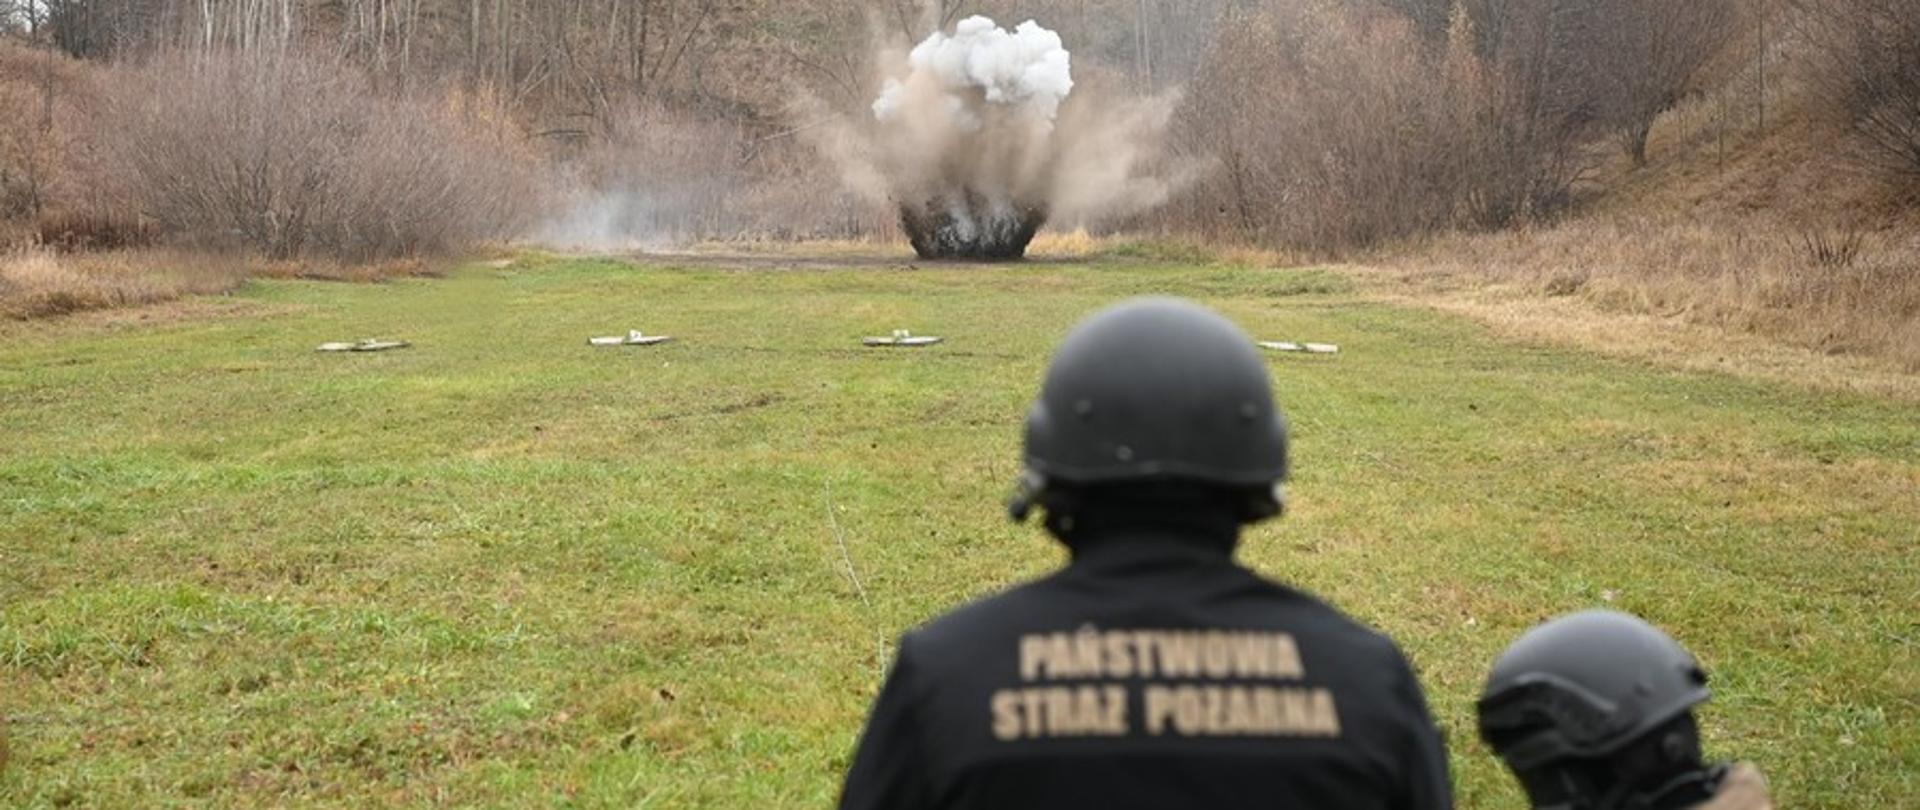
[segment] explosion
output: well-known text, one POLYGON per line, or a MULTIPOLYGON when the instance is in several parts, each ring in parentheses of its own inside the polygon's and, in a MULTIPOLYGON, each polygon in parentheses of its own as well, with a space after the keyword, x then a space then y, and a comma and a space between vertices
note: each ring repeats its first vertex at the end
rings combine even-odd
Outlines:
POLYGON ((1059 35, 1030 20, 1009 31, 982 15, 962 20, 951 34, 935 32, 908 52, 882 55, 884 82, 866 125, 832 129, 819 145, 840 164, 852 186, 894 207, 915 251, 924 259, 1004 260, 1021 258, 1039 229, 1051 220, 1083 225, 1099 217, 1129 214, 1157 205, 1167 197, 1172 184, 1143 172, 1172 113, 1172 98, 1109 104, 1075 94, 1072 60, 1059 35))
POLYGON ((1047 202, 1031 182, 1034 159, 1044 160, 1060 106, 1072 91, 1071 58, 1058 35, 1029 20, 1010 33, 982 15, 961 21, 952 37, 938 31, 914 48, 907 59, 912 71, 903 79, 889 78, 872 108, 875 117, 892 135, 935 148, 949 159, 930 165, 919 189, 900 189, 910 195, 898 200, 903 228, 921 258, 996 260, 1020 258, 1048 215, 1047 202))

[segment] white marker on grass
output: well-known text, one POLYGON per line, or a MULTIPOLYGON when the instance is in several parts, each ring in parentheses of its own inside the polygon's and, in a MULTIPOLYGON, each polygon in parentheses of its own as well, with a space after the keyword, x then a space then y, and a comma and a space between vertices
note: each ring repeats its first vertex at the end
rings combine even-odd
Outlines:
POLYGON ((900 347, 909 348, 924 347, 942 343, 945 339, 938 337, 914 336, 909 330, 897 329, 888 337, 868 337, 863 340, 864 345, 870 347, 900 347))
POLYGON ((1273 351, 1289 353, 1330 354, 1338 354, 1340 350, 1337 345, 1317 343, 1301 343, 1274 341, 1262 341, 1257 344, 1262 348, 1273 351))
POLYGON ((670 342, 674 339, 669 336, 649 336, 638 330, 631 330, 626 336, 597 337, 589 339, 590 345, 602 347, 635 346, 651 346, 670 342))
POLYGON ((315 351, 328 353, 341 352, 375 352, 406 348, 410 346, 409 342, 393 340, 382 340, 369 338, 356 342, 335 342, 325 343, 318 347, 315 351))

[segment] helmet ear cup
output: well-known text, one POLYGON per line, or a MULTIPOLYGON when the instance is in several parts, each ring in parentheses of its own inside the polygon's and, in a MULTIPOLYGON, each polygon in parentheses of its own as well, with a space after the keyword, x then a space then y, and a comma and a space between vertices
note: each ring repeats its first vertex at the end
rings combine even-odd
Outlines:
POLYGON ((1684 763, 1691 759, 1697 761, 1698 757, 1697 752, 1691 752, 1686 737, 1677 731, 1665 735, 1661 743, 1661 755, 1667 764, 1684 763))
POLYGON ((1048 483, 1045 475, 1027 469, 1016 483, 1015 490, 1008 503, 1009 517, 1016 523, 1025 523, 1033 511, 1041 502, 1048 492, 1048 483))
POLYGON ((1242 500, 1240 520, 1245 524, 1252 525, 1284 516, 1286 504, 1284 485, 1277 482, 1273 487, 1248 491, 1242 500))
POLYGON ((1080 522, 1077 517, 1078 506, 1081 500, 1081 493, 1075 489, 1056 487, 1045 492, 1039 502, 1044 511, 1043 522, 1049 533, 1063 542, 1071 543, 1074 534, 1079 527, 1080 522))

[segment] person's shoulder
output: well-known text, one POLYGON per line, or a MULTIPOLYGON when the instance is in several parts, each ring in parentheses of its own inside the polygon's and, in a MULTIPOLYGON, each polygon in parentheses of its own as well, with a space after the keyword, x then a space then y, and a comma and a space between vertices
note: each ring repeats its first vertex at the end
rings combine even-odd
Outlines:
POLYGON ((1263 597, 1286 604, 1287 622, 1296 632, 1307 631, 1325 643, 1337 643, 1352 654, 1374 657, 1391 662, 1405 662, 1405 657, 1397 643, 1383 633, 1349 615, 1310 592, 1249 572, 1263 597))
POLYGON ((985 643, 1017 632, 1049 612, 1050 601, 1045 595, 1055 577, 1048 577, 1020 585, 951 610, 908 632, 902 645, 921 655, 965 655, 985 643))
POLYGON ((1734 766, 1723 780, 1714 798, 1706 804, 1700 806, 1699 810, 1772 810, 1773 806, 1765 778, 1755 766, 1743 762, 1734 766))

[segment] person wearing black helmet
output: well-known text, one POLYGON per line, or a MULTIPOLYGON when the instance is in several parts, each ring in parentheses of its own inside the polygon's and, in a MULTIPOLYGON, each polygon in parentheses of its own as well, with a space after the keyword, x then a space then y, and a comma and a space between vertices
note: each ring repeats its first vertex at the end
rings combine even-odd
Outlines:
POLYGON ((1037 509, 1072 561, 1051 576, 961 609, 905 635, 850 768, 839 805, 846 810, 1140 808, 1446 808, 1451 806, 1447 753, 1414 674, 1397 646, 1305 593, 1262 578, 1234 562, 1241 529, 1283 512, 1289 438, 1263 361, 1249 338, 1225 319, 1190 302, 1144 298, 1102 313, 1076 328, 1059 349, 1027 422, 1025 471, 1010 509, 1018 521, 1037 509))
POLYGON ((1496 661, 1478 708, 1481 736, 1511 768, 1537 810, 1766 810, 1771 807, 1763 777, 1753 767, 1705 764, 1693 708, 1709 698, 1705 673, 1691 655, 1664 632, 1633 616, 1611 611, 1588 611, 1554 619, 1524 634, 1496 661))

